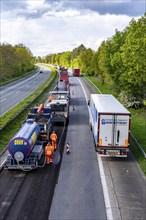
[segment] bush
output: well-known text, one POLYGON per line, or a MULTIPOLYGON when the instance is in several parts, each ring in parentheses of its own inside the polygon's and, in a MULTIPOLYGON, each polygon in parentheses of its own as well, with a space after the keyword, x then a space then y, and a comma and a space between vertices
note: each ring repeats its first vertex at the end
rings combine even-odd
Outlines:
POLYGON ((123 103, 122 104, 126 107, 131 107, 137 109, 143 106, 143 101, 140 97, 136 97, 129 94, 125 91, 124 91, 120 92, 120 93, 118 97, 119 101, 123 103))
POLYGON ((94 70, 90 67, 88 67, 86 71, 86 74, 89 76, 94 76, 94 70))

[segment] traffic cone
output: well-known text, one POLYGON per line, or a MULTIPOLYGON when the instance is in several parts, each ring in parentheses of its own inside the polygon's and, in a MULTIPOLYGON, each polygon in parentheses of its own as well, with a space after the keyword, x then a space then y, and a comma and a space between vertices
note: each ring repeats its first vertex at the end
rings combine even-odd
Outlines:
POLYGON ((73 105, 73 110, 75 110, 74 103, 73 105))

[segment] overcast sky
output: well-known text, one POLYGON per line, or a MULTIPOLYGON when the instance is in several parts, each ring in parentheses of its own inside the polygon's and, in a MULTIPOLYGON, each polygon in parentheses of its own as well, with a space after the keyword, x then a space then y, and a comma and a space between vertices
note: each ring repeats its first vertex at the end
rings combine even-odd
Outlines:
POLYGON ((82 0, 14 0, 1 0, 1 43, 7 42, 13 45, 21 43, 30 49, 34 56, 44 56, 51 53, 57 53, 67 51, 72 51, 73 49, 81 44, 96 51, 100 45, 102 41, 113 36, 116 28, 121 31, 128 26, 132 18, 137 19, 144 15, 146 8, 145 0, 90 0, 86 1, 82 0))

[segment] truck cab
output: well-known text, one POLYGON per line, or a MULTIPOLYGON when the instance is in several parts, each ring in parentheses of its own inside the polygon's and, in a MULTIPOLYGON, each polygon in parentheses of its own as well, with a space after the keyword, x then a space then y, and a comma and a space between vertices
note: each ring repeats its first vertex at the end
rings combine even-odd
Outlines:
POLYGON ((50 134, 52 130, 52 125, 51 120, 52 116, 51 112, 51 108, 47 107, 44 108, 44 110, 43 114, 38 114, 38 112, 37 112, 39 108, 40 107, 36 106, 32 108, 31 108, 30 112, 28 114, 27 119, 31 119, 35 120, 35 121, 40 127, 40 135, 38 139, 42 141, 48 141, 49 139, 50 134))
POLYGON ((69 97, 68 92, 63 91, 57 92, 54 91, 49 94, 52 95, 54 97, 52 101, 48 101, 51 99, 48 98, 48 100, 45 104, 47 108, 48 107, 51 108, 52 117, 51 120, 53 123, 63 123, 68 122, 69 116, 69 97))

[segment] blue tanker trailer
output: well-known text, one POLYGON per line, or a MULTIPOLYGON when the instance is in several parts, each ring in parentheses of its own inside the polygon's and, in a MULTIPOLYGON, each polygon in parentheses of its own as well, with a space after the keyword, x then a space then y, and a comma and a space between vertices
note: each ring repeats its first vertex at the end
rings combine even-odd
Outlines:
POLYGON ((39 167, 39 162, 41 159, 43 155, 44 151, 44 142, 42 141, 38 141, 40 133, 40 126, 33 120, 28 118, 17 133, 11 140, 9 143, 8 148, 9 154, 5 163, 4 166, 5 169, 16 169, 31 170, 36 168, 39 167))

